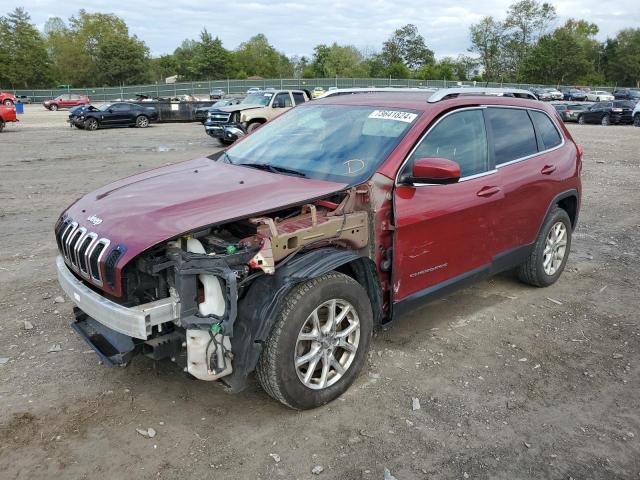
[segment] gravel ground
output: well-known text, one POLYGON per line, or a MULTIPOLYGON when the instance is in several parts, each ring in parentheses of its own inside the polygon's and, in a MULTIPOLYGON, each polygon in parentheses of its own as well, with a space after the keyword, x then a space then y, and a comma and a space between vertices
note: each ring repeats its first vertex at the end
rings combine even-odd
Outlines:
POLYGON ((0 136, 0 472, 1 478, 54 478, 93 479, 105 474, 113 478, 275 478, 382 479, 385 467, 399 480, 473 478, 623 479, 640 478, 640 324, 639 311, 640 129, 629 127, 570 126, 573 135, 584 147, 584 201, 567 269, 556 285, 542 290, 521 285, 510 275, 502 275, 427 306, 376 335, 366 370, 342 399, 314 411, 294 412, 269 399, 254 380, 243 394, 229 395, 217 385, 189 380, 172 365, 138 357, 128 369, 107 369, 69 327, 72 305, 68 300, 57 303, 62 292, 55 279, 53 225, 60 211, 77 197, 109 181, 153 167, 209 154, 219 147, 197 124, 162 124, 143 130, 127 128, 86 132, 65 127, 66 112, 50 112, 31 104, 18 125, 9 126, 0 136), (135 430, 152 428, 158 433, 148 439, 135 430))

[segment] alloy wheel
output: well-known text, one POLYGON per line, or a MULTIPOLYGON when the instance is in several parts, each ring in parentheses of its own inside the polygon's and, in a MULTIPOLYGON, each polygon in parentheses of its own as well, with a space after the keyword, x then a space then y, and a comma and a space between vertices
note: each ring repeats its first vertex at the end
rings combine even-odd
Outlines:
POLYGON ((567 239, 567 230, 566 225, 562 222, 556 222, 550 230, 547 236, 543 253, 543 267, 546 274, 552 276, 556 273, 562 264, 566 253, 567 239))
POLYGON ((351 303, 342 299, 331 299, 318 306, 306 319, 298 335, 294 352, 294 365, 300 381, 308 388, 318 390, 330 387, 343 377, 355 359, 360 339, 360 321, 356 310, 351 303))
POLYGON ((606 115, 602 118, 601 123, 604 126, 608 126, 610 123, 610 119, 608 115, 606 115))
POLYGON ((149 123, 149 121, 147 117, 141 116, 142 117, 138 117, 137 122, 138 127, 143 128, 144 128, 148 127, 149 123))

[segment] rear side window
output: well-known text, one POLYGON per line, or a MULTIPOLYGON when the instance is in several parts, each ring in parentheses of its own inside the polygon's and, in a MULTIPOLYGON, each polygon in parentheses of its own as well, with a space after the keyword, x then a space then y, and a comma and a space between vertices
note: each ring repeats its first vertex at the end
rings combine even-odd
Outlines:
POLYGON ((487 140, 482 110, 467 110, 451 114, 443 119, 430 131, 411 156, 409 165, 417 158, 432 157, 445 158, 457 162, 460 167, 462 177, 478 174, 488 171, 488 157, 487 140))
POLYGON ((496 166, 524 157, 538 153, 536 138, 533 125, 526 110, 520 109, 498 108, 488 108, 486 112, 488 121, 492 130, 495 159, 496 166))
POLYGON ((299 92, 293 92, 293 94, 294 100, 296 105, 299 105, 305 102, 305 98, 303 93, 299 92))
POLYGON ((541 141, 543 145, 539 146, 541 151, 553 148, 561 144, 562 139, 558 131, 548 116, 541 112, 531 110, 530 114, 541 141))

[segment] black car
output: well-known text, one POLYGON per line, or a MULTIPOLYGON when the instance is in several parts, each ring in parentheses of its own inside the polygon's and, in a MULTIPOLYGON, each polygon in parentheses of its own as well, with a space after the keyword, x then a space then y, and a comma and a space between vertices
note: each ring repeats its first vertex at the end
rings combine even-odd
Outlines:
POLYGON ((575 101, 586 101, 586 94, 583 90, 572 88, 567 89, 562 90, 564 100, 575 101))
POLYGON ((155 107, 123 102, 105 104, 98 108, 91 105, 78 107, 71 111, 68 120, 71 125, 81 129, 91 130, 95 130, 99 128, 117 126, 134 126, 142 128, 148 127, 150 123, 158 120, 159 115, 155 107))
POLYGON ((208 107, 203 107, 195 109, 195 117, 196 121, 199 121, 204 124, 207 119, 209 112, 221 107, 239 104, 242 98, 231 98, 227 99, 220 100, 208 107))
POLYGON ((630 100, 636 103, 640 100, 640 90, 636 89, 625 88, 622 88, 614 90, 613 95, 616 100, 630 100))
POLYGON ((579 124, 584 124, 588 123, 605 125, 616 124, 629 124, 633 123, 632 113, 635 105, 633 101, 615 101, 611 102, 598 102, 593 104, 585 111, 578 115, 577 120, 579 124))

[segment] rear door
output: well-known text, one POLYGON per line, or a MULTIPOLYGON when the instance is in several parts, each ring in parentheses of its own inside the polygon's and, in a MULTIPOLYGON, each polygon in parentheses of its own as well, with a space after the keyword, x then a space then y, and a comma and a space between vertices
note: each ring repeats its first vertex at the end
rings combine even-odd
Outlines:
POLYGON ((545 112, 518 108, 490 107, 486 112, 493 149, 492 153, 504 192, 504 203, 501 210, 496 235, 498 259, 502 256, 512 254, 517 258, 517 249, 533 242, 536 236, 543 217, 556 191, 554 181, 562 175, 562 169, 555 151, 563 142, 563 138, 554 122, 545 112))
POLYGON ((113 104, 111 108, 113 112, 110 116, 110 123, 114 125, 125 125, 133 123, 132 117, 133 115, 132 105, 125 103, 117 103, 113 104))
POLYGON ((395 231, 393 263, 393 301, 415 300, 448 284, 469 279, 488 270, 493 253, 493 234, 499 206, 503 197, 496 171, 490 161, 486 128, 482 108, 475 107, 447 114, 428 130, 408 158, 400 173, 410 168, 416 158, 431 157, 447 158, 459 163, 462 177, 458 183, 446 185, 397 185, 394 194, 395 231))

